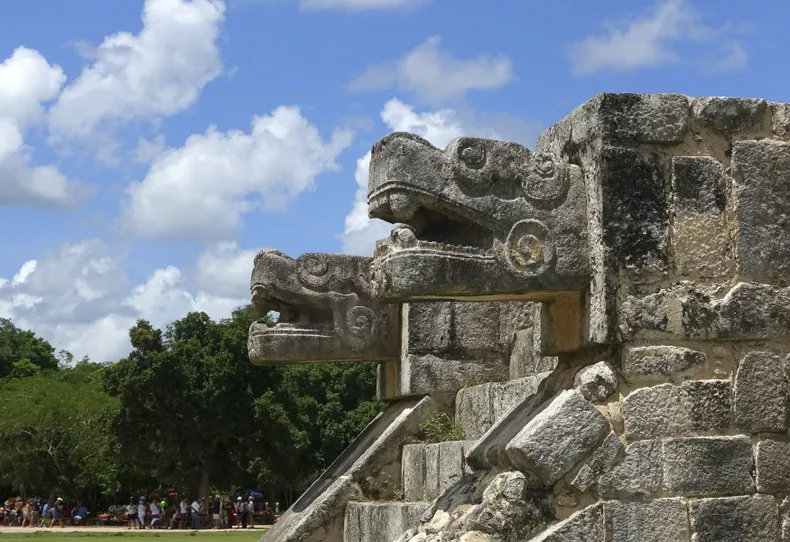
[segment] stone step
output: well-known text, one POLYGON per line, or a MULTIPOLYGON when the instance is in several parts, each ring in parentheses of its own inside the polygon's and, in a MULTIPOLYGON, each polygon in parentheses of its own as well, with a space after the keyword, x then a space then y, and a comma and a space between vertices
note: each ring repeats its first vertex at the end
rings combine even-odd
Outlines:
POLYGON ((418 526, 421 517, 430 505, 425 502, 357 502, 351 501, 346 506, 344 529, 344 542, 390 542, 398 538, 403 533, 418 526))
POLYGON ((266 542, 341 542, 344 535, 344 512, 348 503, 361 497, 359 488, 363 483, 368 485, 371 477, 385 473, 389 482, 397 487, 403 483, 400 479, 403 442, 410 442, 418 434, 420 426, 439 406, 431 397, 406 399, 389 404, 362 432, 354 441, 288 510, 280 518, 267 533, 266 542))
POLYGON ((471 448, 475 441, 451 441, 432 444, 413 444, 404 446, 402 462, 402 477, 405 501, 432 501, 455 483, 466 473, 471 473, 465 462, 466 451, 471 448))
POLYGON ((475 440, 481 437, 512 408, 536 391, 538 385, 551 372, 546 372, 538 374, 504 382, 491 382, 461 389, 456 396, 456 423, 461 427, 465 439, 475 440))

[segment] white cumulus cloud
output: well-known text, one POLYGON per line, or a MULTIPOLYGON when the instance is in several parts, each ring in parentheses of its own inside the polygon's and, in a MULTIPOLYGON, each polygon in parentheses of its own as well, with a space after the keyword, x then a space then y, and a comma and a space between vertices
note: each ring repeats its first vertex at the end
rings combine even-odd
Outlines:
POLYGON ((115 145, 113 131, 120 124, 128 122, 152 121, 183 111, 195 103, 202 88, 222 73, 222 63, 216 43, 226 7, 222 0, 146 0, 142 11, 143 29, 136 35, 123 31, 108 36, 89 55, 95 60, 83 70, 79 77, 64 89, 50 111, 49 125, 52 142, 64 148, 84 144, 107 161, 114 159, 115 145))
POLYGON ((280 209, 294 197, 313 186, 314 178, 321 173, 340 169, 335 159, 353 140, 353 131, 336 130, 328 140, 324 140, 316 127, 303 117, 299 108, 282 106, 266 116, 254 117, 250 133, 234 130, 222 133, 212 126, 205 133, 190 136, 183 147, 166 150, 154 158, 144 179, 129 185, 121 225, 138 236, 152 238, 166 238, 187 237, 227 239, 240 224, 243 215, 257 208, 280 209))
POLYGON ((432 36, 398 60, 368 67, 363 73, 351 81, 350 88, 357 91, 378 90, 390 88, 413 92, 423 101, 434 104, 465 97, 470 90, 487 90, 500 88, 511 82, 514 78, 511 60, 504 56, 480 55, 474 58, 462 59, 454 58, 451 53, 440 48, 440 37, 432 36))
MULTIPOLYGON (((714 44, 726 38, 729 28, 714 29, 702 23, 698 14, 683 0, 660 0, 649 13, 616 23, 611 22, 604 25, 606 30, 603 34, 590 36, 581 41, 572 44, 569 49, 572 71, 576 76, 584 76, 607 70, 618 71, 632 71, 642 68, 653 67, 681 60, 674 47, 680 41, 714 44)), ((719 67, 726 69, 741 68, 746 62, 746 54, 741 43, 728 40, 729 54, 719 67)))
POLYGON ((10 57, 0 63, 0 206, 22 204, 53 207, 69 207, 87 193, 83 186, 70 180, 54 165, 32 165, 33 149, 25 144, 25 135, 28 130, 42 123, 45 118, 44 104, 55 98, 67 77, 59 66, 50 64, 38 51, 19 46, 10 57))
MULTIPOLYGON (((414 107, 395 98, 386 102, 380 115, 383 122, 391 132, 401 131, 414 133, 426 139, 438 148, 444 148, 452 139, 462 136, 475 136, 513 141, 528 145, 532 143, 540 130, 537 123, 515 117, 485 115, 469 110, 461 110, 446 108, 430 112, 417 112, 414 107)), ((355 177, 358 186, 352 209, 345 219, 345 230, 340 236, 343 252, 362 255, 372 255, 376 240, 386 237, 393 226, 381 220, 368 218, 367 195, 368 173, 371 157, 369 151, 357 161, 355 177)))
POLYGON ((162 327, 192 311, 205 311, 214 319, 228 317, 233 309, 249 302, 249 276, 253 263, 254 251, 239 250, 235 245, 224 245, 210 248, 198 258, 198 267, 210 264, 202 277, 185 277, 181 270, 173 266, 156 269, 142 284, 131 284, 123 270, 123 255, 112 252, 108 244, 95 239, 64 246, 35 260, 24 262, 12 279, 0 279, 0 317, 11 318, 20 328, 33 330, 57 348, 66 349, 79 358, 87 354, 95 361, 117 360, 130 352, 128 330, 140 317, 149 320, 155 327, 162 327), (241 268, 247 266, 246 280, 242 281, 241 268))

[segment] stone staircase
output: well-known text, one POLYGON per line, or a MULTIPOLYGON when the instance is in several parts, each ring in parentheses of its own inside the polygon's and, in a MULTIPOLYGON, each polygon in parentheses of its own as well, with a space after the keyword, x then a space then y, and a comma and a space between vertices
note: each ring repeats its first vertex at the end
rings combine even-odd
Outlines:
MULTIPOLYGON (((473 474, 465 459, 467 452, 474 447, 475 439, 429 443, 406 444, 403 448, 401 463, 401 475, 402 487, 397 493, 403 497, 403 501, 368 502, 352 501, 346 505, 344 524, 344 542, 391 542, 407 531, 416 528, 427 513, 432 513, 432 502, 444 494, 465 476, 473 474)), ((491 382, 461 389, 456 396, 455 423, 461 427, 464 436, 479 438, 514 406, 536 391, 538 384, 550 373, 542 373, 538 375, 502 382, 491 382)))

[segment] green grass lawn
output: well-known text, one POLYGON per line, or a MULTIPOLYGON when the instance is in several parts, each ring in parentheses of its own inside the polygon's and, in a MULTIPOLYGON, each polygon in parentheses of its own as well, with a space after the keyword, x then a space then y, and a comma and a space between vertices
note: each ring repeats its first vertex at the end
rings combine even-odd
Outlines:
POLYGON ((51 532, 5 533, 0 528, 0 541, 5 542, 27 541, 46 542, 54 542, 64 540, 71 542, 90 541, 92 542, 102 538, 133 540, 138 540, 158 538, 163 542, 197 542, 201 541, 210 542, 257 542, 265 532, 263 530, 249 531, 212 533, 211 531, 193 532, 143 532, 139 533, 124 531, 108 533, 98 532, 94 533, 82 532, 60 532, 56 530, 51 532))

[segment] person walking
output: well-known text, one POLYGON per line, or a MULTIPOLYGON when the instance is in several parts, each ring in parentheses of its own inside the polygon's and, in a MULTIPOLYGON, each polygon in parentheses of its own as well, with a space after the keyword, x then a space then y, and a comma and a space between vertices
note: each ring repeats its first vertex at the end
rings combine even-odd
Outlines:
POLYGON ((239 528, 246 529, 247 525, 247 519, 246 502, 244 502, 242 497, 237 497, 236 512, 240 522, 239 528))
POLYGON ((146 529, 146 523, 147 505, 146 500, 144 496, 141 496, 138 502, 137 511, 140 529, 146 529))
POLYGON ((56 523, 60 523, 60 527, 64 529, 64 504, 62 498, 58 497, 56 500, 53 510, 53 519, 51 525, 53 528, 56 523))
POLYGON ((160 520, 161 509, 156 498, 154 498, 150 506, 151 516, 151 526, 150 524, 151 529, 158 528, 160 520))

